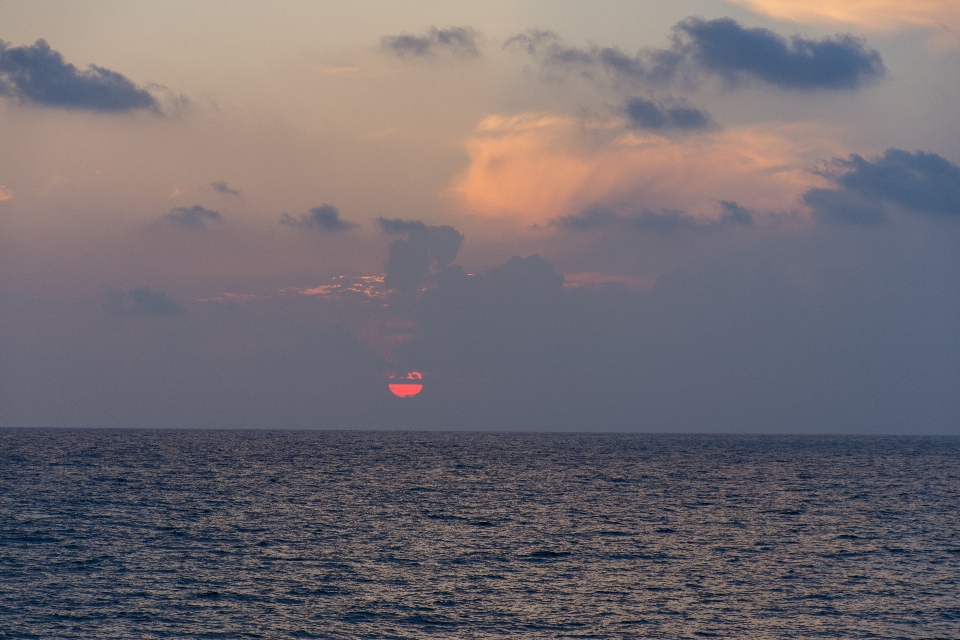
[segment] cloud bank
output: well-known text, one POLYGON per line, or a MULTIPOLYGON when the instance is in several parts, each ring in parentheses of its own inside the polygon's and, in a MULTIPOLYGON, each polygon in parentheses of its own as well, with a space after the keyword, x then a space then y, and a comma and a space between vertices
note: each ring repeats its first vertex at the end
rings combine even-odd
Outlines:
POLYGON ((159 105, 152 95, 119 73, 94 65, 83 71, 65 61, 60 53, 51 49, 47 42, 41 39, 31 46, 12 47, 7 43, 0 41, 0 95, 13 97, 24 103, 48 107, 112 113, 139 110, 151 110, 159 112, 159 105))

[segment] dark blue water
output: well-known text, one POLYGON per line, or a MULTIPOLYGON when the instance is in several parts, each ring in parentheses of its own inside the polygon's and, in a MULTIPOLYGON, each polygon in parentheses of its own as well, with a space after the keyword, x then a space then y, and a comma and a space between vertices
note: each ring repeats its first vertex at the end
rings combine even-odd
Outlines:
POLYGON ((432 637, 619 638, 663 637, 786 638, 960 638, 960 438, 797 437, 158 431, 38 431, 0 430, 0 637, 85 638, 251 637, 412 638, 432 637))

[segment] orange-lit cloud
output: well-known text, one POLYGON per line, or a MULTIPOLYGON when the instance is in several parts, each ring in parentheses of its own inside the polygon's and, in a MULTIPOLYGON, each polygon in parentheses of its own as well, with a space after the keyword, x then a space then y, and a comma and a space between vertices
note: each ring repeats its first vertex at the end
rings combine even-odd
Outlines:
POLYGON ((342 275, 331 278, 331 284, 321 285, 313 287, 282 287, 279 291, 255 294, 247 293, 219 292, 211 296, 198 298, 198 302, 209 303, 240 303, 266 300, 277 297, 305 296, 339 300, 351 295, 361 299, 385 299, 393 292, 384 286, 384 276, 354 276, 342 275))
POLYGON ((935 30, 935 39, 938 44, 952 46, 960 45, 960 0, 845 0, 841 2, 834 0, 728 0, 733 3, 776 18, 798 22, 838 22, 870 29, 887 30, 910 26, 920 26, 935 30))
POLYGON ((816 125, 769 125, 729 129, 674 138, 623 130, 618 124, 586 123, 573 118, 540 114, 525 114, 517 116, 489 116, 465 143, 471 161, 452 186, 453 193, 469 213, 491 218, 511 218, 525 225, 541 224, 557 216, 575 214, 596 203, 622 213, 630 214, 641 209, 681 209, 688 215, 702 219, 717 219, 721 214, 717 201, 728 200, 757 211, 787 212, 797 206, 799 195, 811 187, 820 185, 824 180, 808 171, 816 159, 840 154, 838 143, 816 125))
POLYGON ((10 200, 13 196, 12 192, 3 185, 0 185, 0 201, 5 201, 10 200))
POLYGON ((318 296, 339 299, 346 295, 354 294, 368 298, 385 298, 389 291, 383 286, 384 276, 333 276, 331 284, 308 288, 286 287, 280 290, 282 294, 291 295, 318 296))

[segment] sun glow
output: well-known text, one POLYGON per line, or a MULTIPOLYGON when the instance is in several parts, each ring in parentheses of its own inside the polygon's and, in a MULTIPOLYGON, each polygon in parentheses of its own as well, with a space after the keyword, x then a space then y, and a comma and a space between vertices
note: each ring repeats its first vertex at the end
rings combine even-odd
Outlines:
POLYGON ((958 7, 956 0, 913 0, 909 3, 898 0, 846 0, 842 3, 831 0, 729 0, 734 3, 776 18, 800 22, 815 21, 837 21, 878 29, 890 29, 908 25, 919 25, 949 31, 957 25, 958 7))

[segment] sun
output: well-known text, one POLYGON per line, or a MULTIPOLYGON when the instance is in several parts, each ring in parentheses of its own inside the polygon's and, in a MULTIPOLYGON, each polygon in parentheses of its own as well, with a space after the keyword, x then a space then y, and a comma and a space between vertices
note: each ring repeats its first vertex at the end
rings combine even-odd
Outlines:
POLYGON ((390 375, 389 389, 396 396, 403 398, 411 397, 415 396, 421 392, 423 385, 423 375, 417 371, 409 372, 404 376, 390 375))

